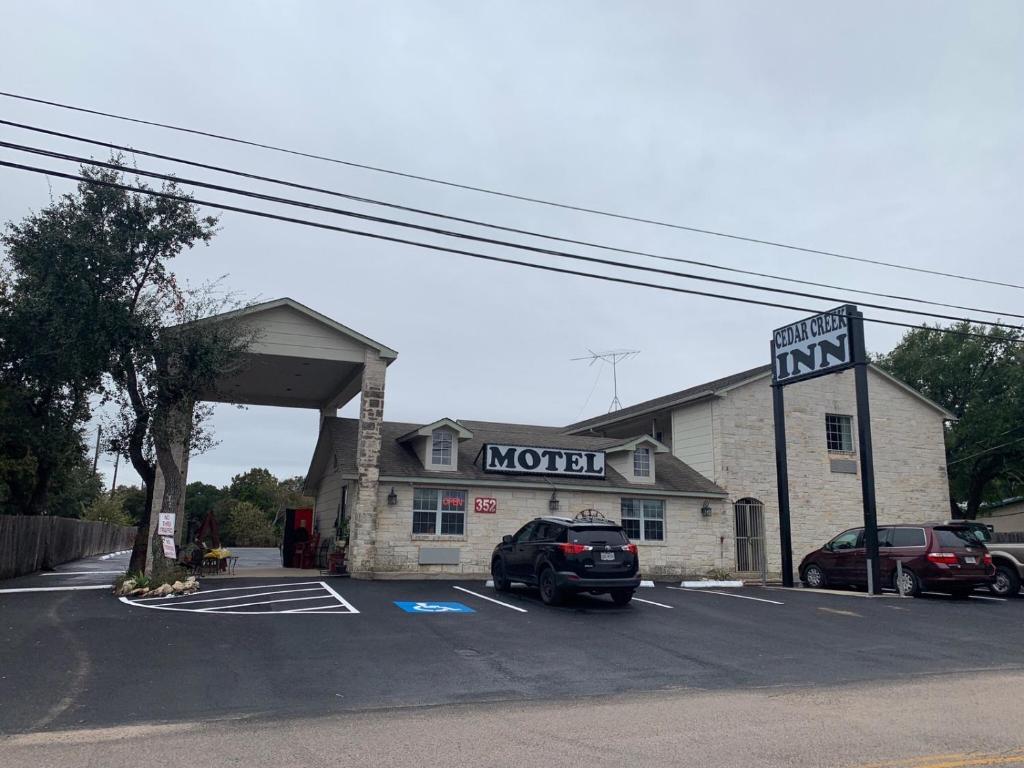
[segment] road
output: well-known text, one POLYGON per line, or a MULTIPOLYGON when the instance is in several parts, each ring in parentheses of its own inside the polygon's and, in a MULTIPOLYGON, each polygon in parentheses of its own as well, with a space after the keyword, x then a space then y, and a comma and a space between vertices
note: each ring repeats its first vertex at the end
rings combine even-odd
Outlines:
MULTIPOLYGON (((114 765, 121 751, 142 743, 154 766, 193 764, 181 750, 218 755, 218 764, 276 765, 299 748, 303 764, 408 765, 414 755, 441 755, 426 764, 510 765, 532 755, 606 765, 645 756, 662 764, 850 766, 946 753, 959 756, 920 765, 1013 765, 1006 756, 980 757, 1024 747, 1017 723, 1024 721, 1024 661, 1017 650, 1024 625, 1024 600, 868 598, 859 594, 748 588, 735 591, 685 591, 666 585, 641 590, 633 604, 619 609, 605 598, 584 597, 561 608, 544 607, 530 590, 501 593, 476 582, 230 579, 206 581, 197 595, 125 604, 103 590, 8 592, 4 590, 104 582, 108 574, 33 577, 0 583, 0 765, 114 765)), ((86 563, 66 566, 69 571, 109 569, 86 563)))

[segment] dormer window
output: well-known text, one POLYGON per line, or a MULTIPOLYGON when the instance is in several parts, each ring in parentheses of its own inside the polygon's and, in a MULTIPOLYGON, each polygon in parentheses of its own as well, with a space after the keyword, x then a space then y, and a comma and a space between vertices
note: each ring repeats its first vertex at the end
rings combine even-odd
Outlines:
POLYGON ((637 477, 650 477, 651 469, 651 453, 649 447, 639 447, 634 451, 633 458, 633 474, 637 477))
POLYGON ((437 429, 432 433, 431 464, 438 466, 451 466, 452 462, 452 454, 453 436, 451 431, 447 429, 437 429))

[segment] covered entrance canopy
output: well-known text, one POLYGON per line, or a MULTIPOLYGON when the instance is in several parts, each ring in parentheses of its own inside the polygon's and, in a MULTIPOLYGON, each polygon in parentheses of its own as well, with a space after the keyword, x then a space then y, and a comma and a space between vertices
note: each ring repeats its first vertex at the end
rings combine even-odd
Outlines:
MULTIPOLYGON (((240 368, 218 381, 197 399, 201 401, 314 409, 319 410, 322 417, 336 415, 337 410, 360 395, 360 439, 359 452, 361 469, 373 474, 372 482, 375 489, 383 404, 385 369, 397 356, 397 352, 289 298, 281 298, 204 319, 203 324, 230 321, 242 323, 254 331, 254 339, 240 368)), ((187 484, 188 457, 185 437, 173 456, 181 471, 181 489, 187 484)), ((154 491, 154 510, 162 509, 166 486, 162 472, 158 468, 154 491)), ((181 544, 184 515, 184 496, 183 492, 177 502, 176 541, 181 544)), ((151 520, 150 541, 155 532, 158 517, 154 514, 151 520)), ((358 536, 358 526, 352 526, 353 540, 358 536)))

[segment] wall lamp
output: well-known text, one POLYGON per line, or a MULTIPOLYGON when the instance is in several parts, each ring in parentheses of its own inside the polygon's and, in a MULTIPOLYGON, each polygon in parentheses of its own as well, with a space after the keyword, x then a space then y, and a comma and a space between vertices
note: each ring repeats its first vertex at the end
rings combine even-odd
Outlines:
POLYGON ((704 517, 710 517, 712 514, 712 508, 709 501, 705 500, 702 505, 700 509, 701 515, 704 517))
POLYGON ((387 497, 387 503, 389 506, 393 506, 397 504, 398 498, 394 487, 392 487, 387 497))
POLYGON ((559 507, 559 500, 557 496, 557 492, 553 490, 550 498, 548 504, 549 511, 554 512, 558 511, 559 507))

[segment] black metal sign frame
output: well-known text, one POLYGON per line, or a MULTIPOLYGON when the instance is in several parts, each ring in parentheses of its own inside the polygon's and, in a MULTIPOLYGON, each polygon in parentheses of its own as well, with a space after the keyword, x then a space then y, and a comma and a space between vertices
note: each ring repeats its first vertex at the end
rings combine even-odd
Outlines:
POLYGON ((864 540, 867 562, 869 591, 873 594, 881 594, 877 525, 877 517, 867 371, 868 362, 865 347, 863 314, 853 305, 845 305, 834 312, 843 310, 848 324, 850 361, 777 381, 776 335, 771 342, 773 373, 772 384, 776 463, 779 506, 779 524, 783 586, 794 587, 785 413, 784 388, 789 384, 854 368, 858 435, 864 524, 864 540))

